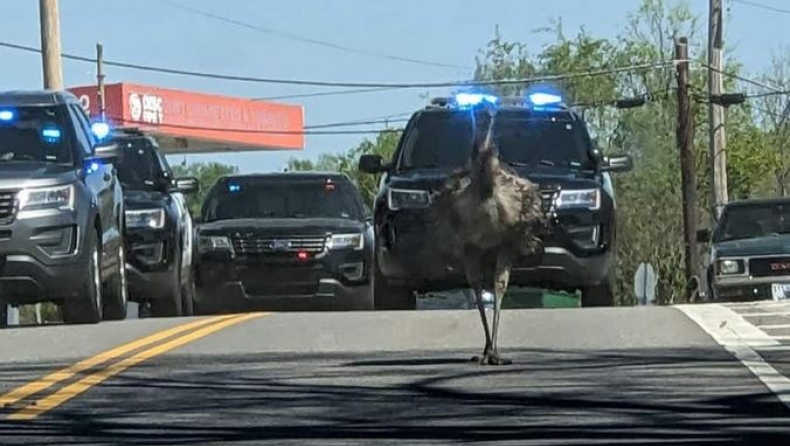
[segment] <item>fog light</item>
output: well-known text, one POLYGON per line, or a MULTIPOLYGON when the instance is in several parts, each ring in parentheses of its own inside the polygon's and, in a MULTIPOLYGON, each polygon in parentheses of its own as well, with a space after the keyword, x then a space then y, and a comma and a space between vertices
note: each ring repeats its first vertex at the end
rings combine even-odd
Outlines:
POLYGON ((357 281, 362 279, 364 271, 364 264, 361 262, 356 263, 344 264, 340 266, 340 270, 343 275, 347 280, 352 281, 357 281))

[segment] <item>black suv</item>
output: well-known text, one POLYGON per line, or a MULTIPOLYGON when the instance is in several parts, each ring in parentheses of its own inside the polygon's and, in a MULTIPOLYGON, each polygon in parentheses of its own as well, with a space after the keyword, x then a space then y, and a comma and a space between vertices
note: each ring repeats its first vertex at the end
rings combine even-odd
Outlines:
POLYGON ((539 266, 525 260, 513 268, 510 283, 515 286, 532 286, 571 291, 582 290, 582 306, 613 305, 612 287, 615 269, 615 199, 609 172, 630 170, 632 160, 627 156, 605 158, 592 142, 581 116, 552 95, 540 94, 533 97, 503 99, 480 94, 434 99, 429 106, 414 113, 407 124, 391 161, 387 163, 378 155, 365 155, 359 159, 359 170, 372 174, 383 173, 380 190, 374 204, 376 244, 376 267, 375 271, 376 307, 380 309, 415 309, 415 292, 442 291, 468 287, 459 265, 438 256, 431 243, 443 243, 429 238, 426 229, 431 193, 441 186, 452 170, 463 167, 469 162, 474 136, 485 133, 488 112, 476 106, 483 100, 496 106, 495 139, 501 158, 520 174, 539 185, 544 202, 544 209, 551 221, 550 234, 539 266))
POLYGON ((332 173, 289 172, 281 173, 224 176, 210 190, 203 205, 201 219, 198 229, 200 258, 197 262, 196 286, 197 290, 196 311, 201 313, 228 310, 235 311, 251 309, 313 310, 320 309, 347 310, 373 310, 373 291, 371 278, 373 253, 373 232, 366 207, 356 186, 344 175, 332 173))
POLYGON ((712 232, 706 229, 700 230, 696 239, 701 242, 713 241, 707 271, 707 282, 709 295, 713 299, 722 301, 787 300, 790 295, 790 198, 763 198, 732 201, 726 205, 716 226, 712 232))
POLYGON ((191 216, 183 194, 198 192, 199 182, 194 178, 175 178, 172 170, 154 138, 134 128, 117 129, 113 136, 121 151, 118 166, 118 175, 124 190, 125 212, 126 270, 129 274, 130 300, 141 303, 150 303, 152 317, 166 317, 192 315, 194 298, 193 263, 194 230, 191 216))
POLYGON ((127 292, 123 271, 123 194, 112 161, 118 154, 117 145, 102 141, 97 129, 106 134, 106 125, 93 127, 74 95, 66 92, 38 91, 0 92, 0 287, 0 324, 7 324, 6 304, 19 305, 51 301, 62 304, 63 316, 66 323, 96 323, 103 319, 121 319, 125 317, 127 292))

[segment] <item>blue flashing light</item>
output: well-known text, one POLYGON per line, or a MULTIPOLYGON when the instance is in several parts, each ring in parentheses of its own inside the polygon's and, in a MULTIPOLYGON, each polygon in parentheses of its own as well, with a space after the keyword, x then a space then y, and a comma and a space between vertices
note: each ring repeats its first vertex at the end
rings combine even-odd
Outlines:
POLYGON ((108 136, 110 132, 110 128, 108 124, 103 122, 96 122, 91 125, 91 129, 95 136, 99 139, 103 139, 108 136))
POLYGON ((91 160, 86 162, 86 164, 85 169, 87 174, 90 174, 99 170, 100 166, 101 166, 99 162, 95 160, 91 160))
POLYGON ((457 104, 462 107, 475 106, 487 102, 493 105, 498 102, 498 98, 495 96, 486 94, 468 93, 459 93, 455 95, 455 99, 457 104))
POLYGON ((61 131, 56 128, 44 128, 41 132, 43 138, 49 142, 58 141, 61 137, 61 131))
POLYGON ((229 192, 233 193, 238 192, 241 190, 241 186, 238 184, 229 184, 228 188, 229 192))
POLYGON ((529 100, 533 105, 538 106, 554 105, 558 105, 562 103, 562 97, 558 95, 548 93, 536 92, 528 95, 529 100))
POLYGON ((0 110, 0 121, 10 121, 14 119, 15 115, 14 111, 10 110, 0 110))

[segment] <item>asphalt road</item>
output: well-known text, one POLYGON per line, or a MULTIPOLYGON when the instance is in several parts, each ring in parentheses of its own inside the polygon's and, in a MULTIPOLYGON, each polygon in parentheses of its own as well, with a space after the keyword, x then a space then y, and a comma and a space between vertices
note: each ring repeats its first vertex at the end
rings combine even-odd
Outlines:
POLYGON ((87 326, 19 328, 0 331, 0 437, 0 444, 94 445, 107 444, 443 444, 466 442, 501 444, 790 444, 790 380, 790 304, 730 307, 577 309, 506 311, 502 324, 501 353, 516 360, 513 366, 483 367, 468 360, 482 349, 482 331, 475 311, 434 311, 394 313, 321 313, 253 314, 220 319, 146 319, 87 326))

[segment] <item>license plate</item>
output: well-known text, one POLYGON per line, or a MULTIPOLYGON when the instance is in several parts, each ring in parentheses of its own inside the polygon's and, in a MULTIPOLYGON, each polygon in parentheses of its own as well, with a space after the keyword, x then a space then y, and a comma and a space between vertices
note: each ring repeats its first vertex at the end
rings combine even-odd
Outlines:
POLYGON ((790 299, 790 284, 778 284, 774 283, 776 284, 772 284, 772 296, 773 300, 785 300, 790 299))

